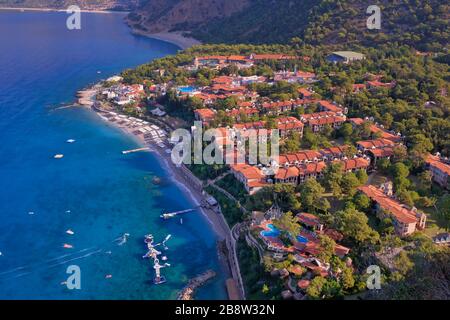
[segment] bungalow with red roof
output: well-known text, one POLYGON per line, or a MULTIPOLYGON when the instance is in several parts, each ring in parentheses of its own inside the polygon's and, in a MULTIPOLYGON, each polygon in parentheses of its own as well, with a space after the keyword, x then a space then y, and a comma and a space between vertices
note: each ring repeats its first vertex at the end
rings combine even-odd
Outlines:
POLYGON ((366 88, 366 84, 353 84, 352 87, 352 92, 354 93, 358 93, 364 91, 366 88))
POLYGON ((196 120, 201 121, 204 125, 208 125, 210 122, 214 120, 216 113, 214 110, 207 108, 201 108, 203 109, 198 109, 194 110, 194 115, 196 120))
POLYGON ((359 141, 355 144, 357 144, 357 149, 369 155, 373 159, 372 164, 376 166, 376 162, 380 159, 390 159, 394 154, 394 148, 399 145, 397 142, 388 139, 380 138, 381 139, 369 140, 359 141))
POLYGON ((306 179, 313 178, 317 179, 322 177, 323 171, 326 167, 326 163, 322 161, 320 162, 315 162, 297 165, 293 166, 279 167, 274 177, 274 183, 289 183, 297 185, 298 184, 303 183, 306 179))
POLYGON ((343 159, 346 155, 346 151, 348 148, 348 146, 344 145, 328 148, 322 149, 317 151, 315 150, 303 150, 293 153, 279 155, 278 164, 285 167, 308 163, 312 162, 327 161, 332 161, 338 159, 343 159))
POLYGON ((341 113, 344 111, 343 108, 340 107, 328 101, 324 100, 320 100, 319 102, 318 100, 318 105, 319 111, 329 111, 337 113, 341 113))
POLYGON ((322 155, 319 151, 311 150, 303 150, 298 152, 279 155, 279 157, 278 161, 280 166, 291 166, 308 163, 313 162, 318 162, 322 160, 322 155))
POLYGON ((365 140, 359 141, 356 143, 357 147, 357 149, 362 151, 366 151, 379 148, 389 147, 393 147, 397 145, 397 143, 391 140, 380 138, 381 139, 369 140, 365 140))
POLYGON ((243 183, 246 190, 251 195, 255 193, 268 184, 265 180, 265 176, 262 172, 258 167, 245 164, 235 164, 230 166, 231 167, 231 171, 235 178, 242 183, 243 183))
POLYGON ((360 157, 357 158, 341 160, 333 161, 336 162, 341 163, 343 166, 343 171, 346 172, 354 172, 360 170, 367 170, 370 164, 370 160, 366 158, 360 157))
POLYGON ((303 132, 304 124, 296 118, 294 117, 284 117, 276 119, 277 127, 278 130, 281 137, 285 137, 287 135, 292 132, 297 132, 300 134, 300 138, 303 134, 303 132))
POLYGON ((313 95, 313 92, 305 88, 299 88, 298 90, 298 94, 299 93, 301 98, 306 99, 311 99, 313 95))
MULTIPOLYGON (((370 130, 373 135, 379 135, 379 138, 386 139, 399 143, 403 140, 400 134, 394 134, 383 128, 378 126, 377 124, 371 124, 370 126, 370 130)), ((352 127, 357 127, 369 121, 367 119, 357 118, 349 118, 348 121, 354 126, 352 127)))
POLYGON ((289 101, 265 102, 261 104, 261 108, 269 115, 278 115, 281 113, 285 112, 290 111, 293 109, 293 105, 292 101, 288 100, 289 101))
POLYGON ((425 161, 427 166, 431 172, 433 181, 442 187, 450 190, 450 163, 448 159, 443 159, 438 155, 433 155, 429 154, 425 161))
POLYGON ((419 229, 424 229, 426 224, 426 215, 420 212, 415 208, 410 208, 400 202, 392 197, 386 194, 383 190, 372 185, 358 187, 358 189, 370 198, 375 204, 375 209, 379 218, 391 217, 393 221, 396 233, 400 236, 407 236, 419 229))
MULTIPOLYGON (((235 108, 227 111, 227 116, 228 114, 231 118, 232 117, 238 121, 241 121, 243 115, 246 116, 252 116, 257 115, 259 114, 259 110, 255 108, 249 107, 241 107, 239 108, 235 108)), ((251 101, 249 104, 251 105, 251 101)))
POLYGON ((311 129, 312 131, 316 133, 321 131, 327 126, 329 126, 334 129, 339 129, 346 120, 346 118, 344 115, 340 116, 340 115, 335 114, 333 115, 326 115, 322 117, 312 118, 309 120, 307 120, 307 124, 311 129))
POLYGON ((313 231, 319 232, 323 232, 324 225, 322 224, 317 216, 309 213, 299 213, 296 217, 300 224, 304 225, 313 229, 313 231))

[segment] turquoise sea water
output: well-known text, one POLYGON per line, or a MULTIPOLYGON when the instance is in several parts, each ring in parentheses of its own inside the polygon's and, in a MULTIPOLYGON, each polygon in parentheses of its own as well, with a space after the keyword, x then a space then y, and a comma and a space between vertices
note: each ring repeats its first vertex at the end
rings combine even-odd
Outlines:
MULTIPOLYGON (((182 226, 176 221, 163 222, 159 217, 162 211, 184 209, 192 206, 191 201, 171 179, 151 153, 136 153, 123 156, 120 151, 137 147, 136 142, 100 120, 90 111, 77 108, 55 109, 62 104, 72 102, 77 89, 154 58, 177 52, 178 48, 167 43, 131 35, 120 14, 82 14, 82 30, 70 31, 65 28, 66 13, 18 12, 0 12, 0 253, 0 299, 173 299, 189 278, 210 268, 220 271, 216 250, 216 238, 209 224, 199 213, 185 214, 182 226), (148 233, 154 234, 157 241, 172 233, 167 255, 172 266, 161 270, 168 282, 158 286, 151 283, 154 273, 150 261, 141 259, 146 252, 142 237, 148 233), (60 283, 67 280, 66 267, 73 264, 81 268, 81 290, 70 290, 60 283), (131 234, 128 243, 119 247, 113 240, 126 232, 131 234), (161 185, 153 185, 152 180, 154 174, 163 179, 161 185), (58 160, 52 159, 55 153, 63 153, 65 158, 58 160), (64 242, 73 245, 73 249, 63 249, 64 242), (74 144, 66 144, 66 139, 77 139, 74 144), (65 234, 66 229, 74 230, 74 235, 65 234)), ((199 291, 198 298, 218 299, 226 297, 221 275, 199 291)))

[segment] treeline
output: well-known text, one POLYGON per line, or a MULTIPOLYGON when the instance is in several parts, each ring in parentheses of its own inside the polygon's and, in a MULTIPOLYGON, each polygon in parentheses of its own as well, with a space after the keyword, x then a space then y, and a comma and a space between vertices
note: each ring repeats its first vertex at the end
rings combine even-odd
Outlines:
POLYGON ((446 46, 449 38, 448 27, 448 4, 439 0, 384 0, 375 2, 381 9, 382 23, 381 30, 369 30, 366 26, 366 21, 369 16, 366 11, 369 4, 360 0, 343 1, 339 0, 303 0, 299 1, 281 0, 275 1, 263 0, 261 1, 252 1, 250 5, 242 11, 221 19, 215 19, 193 27, 192 34, 197 38, 205 42, 214 43, 289 43, 292 38, 299 37, 307 44, 323 44, 339 46, 357 44, 371 46, 390 43, 405 44, 412 46, 420 50, 439 52, 446 46))

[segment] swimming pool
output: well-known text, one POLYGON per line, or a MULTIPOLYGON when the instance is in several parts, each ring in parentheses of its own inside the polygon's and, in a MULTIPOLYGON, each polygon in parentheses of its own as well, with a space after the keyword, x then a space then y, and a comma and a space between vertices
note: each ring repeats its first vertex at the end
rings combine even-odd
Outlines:
MULTIPOLYGON (((265 237, 276 237, 280 235, 280 230, 276 228, 273 224, 267 224, 267 228, 270 230, 264 230, 260 232, 261 235, 265 237)), ((296 238, 298 242, 303 243, 307 243, 308 241, 308 239, 298 234, 296 238)))
POLYGON ((186 86, 184 87, 179 87, 179 91, 183 93, 191 93, 196 91, 197 90, 196 87, 190 86, 186 86))
POLYGON ((267 227, 271 230, 265 230, 261 231, 261 235, 267 237, 277 237, 280 233, 280 231, 272 224, 267 224, 267 227))
POLYGON ((301 243, 307 243, 308 241, 308 239, 300 235, 299 235, 295 238, 297 238, 297 242, 298 241, 301 243))

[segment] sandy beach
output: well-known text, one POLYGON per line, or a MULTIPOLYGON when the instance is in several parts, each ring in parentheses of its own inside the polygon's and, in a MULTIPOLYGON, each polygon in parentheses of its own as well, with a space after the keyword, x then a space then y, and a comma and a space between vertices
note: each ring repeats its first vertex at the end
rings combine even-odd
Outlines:
MULTIPOLYGON (((202 182, 197 178, 183 165, 180 166, 173 163, 170 151, 172 146, 167 143, 167 136, 171 133, 165 132, 163 136, 159 136, 159 133, 157 138, 149 139, 148 134, 138 131, 143 128, 158 127, 151 123, 131 117, 124 116, 117 112, 101 109, 95 102, 96 93, 100 86, 98 85, 79 91, 77 95, 79 97, 78 104, 85 107, 91 108, 101 118, 122 131, 131 137, 138 143, 140 147, 148 147, 150 151, 155 153, 157 159, 165 170, 170 173, 171 178, 195 204, 200 206, 199 210, 211 226, 217 235, 219 240, 225 242, 230 253, 234 251, 230 248, 233 236, 229 226, 221 213, 217 212, 217 209, 206 205, 208 195, 203 192, 202 182), (136 125, 137 120, 141 122, 136 125)), ((239 273, 235 256, 223 256, 228 262, 229 272, 228 277, 232 277, 237 283, 242 283, 242 280, 236 278, 239 273)), ((154 133, 165 131, 160 128, 154 129, 154 133)))
POLYGON ((148 36, 148 37, 168 42, 172 43, 178 46, 183 50, 193 46, 202 44, 201 42, 193 38, 184 37, 181 32, 159 32, 161 33, 156 33, 145 35, 148 36))
POLYGON ((203 44, 198 40, 183 36, 182 32, 166 32, 152 33, 141 30, 135 28, 129 24, 131 29, 134 34, 143 36, 175 44, 183 50, 193 46, 203 44))
MULTIPOLYGON (((20 7, 0 7, 0 12, 1 10, 16 11, 30 11, 51 12, 65 12, 68 10, 66 9, 46 8, 40 8, 20 7)), ((128 14, 130 12, 124 11, 103 10, 87 10, 83 9, 79 11, 85 13, 101 13, 105 14, 116 13, 128 14)))

